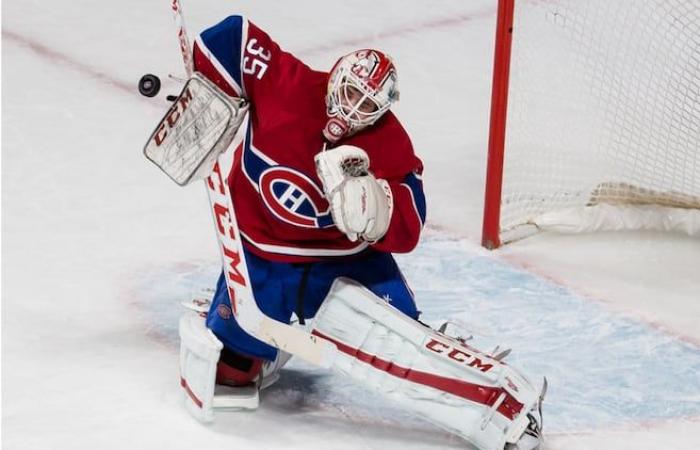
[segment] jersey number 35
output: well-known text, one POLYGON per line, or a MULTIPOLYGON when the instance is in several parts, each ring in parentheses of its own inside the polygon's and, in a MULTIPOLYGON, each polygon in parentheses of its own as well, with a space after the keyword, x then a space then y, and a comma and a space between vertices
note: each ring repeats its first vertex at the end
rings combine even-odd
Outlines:
POLYGON ((255 75, 258 80, 261 80, 265 73, 268 67, 267 61, 268 63, 272 57, 271 52, 266 50, 261 46, 257 45, 257 39, 250 39, 246 47, 246 55, 243 59, 243 72, 250 75, 255 75))

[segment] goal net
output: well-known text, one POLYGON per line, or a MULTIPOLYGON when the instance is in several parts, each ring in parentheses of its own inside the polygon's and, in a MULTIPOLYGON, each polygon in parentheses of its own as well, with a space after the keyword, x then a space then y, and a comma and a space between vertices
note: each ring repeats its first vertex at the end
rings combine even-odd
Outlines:
POLYGON ((641 228, 680 230, 696 235, 700 229, 700 2, 683 0, 500 0, 495 61, 491 127, 483 242, 490 248, 546 228, 574 231, 641 228))

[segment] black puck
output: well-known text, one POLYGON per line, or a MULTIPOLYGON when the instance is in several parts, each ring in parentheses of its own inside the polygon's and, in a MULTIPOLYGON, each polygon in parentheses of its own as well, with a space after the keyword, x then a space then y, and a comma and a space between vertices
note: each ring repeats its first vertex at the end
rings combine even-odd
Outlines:
POLYGON ((147 97, 153 97, 157 95, 160 90, 161 84, 160 79, 156 75, 150 74, 145 74, 140 78, 138 85, 139 92, 143 95, 147 97))

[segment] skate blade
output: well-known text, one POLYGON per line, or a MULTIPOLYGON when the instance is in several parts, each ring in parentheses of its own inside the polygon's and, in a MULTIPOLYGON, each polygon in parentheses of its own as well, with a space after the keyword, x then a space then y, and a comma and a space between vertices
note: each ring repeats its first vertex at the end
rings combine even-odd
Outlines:
POLYGON ((256 386, 252 386, 233 387, 221 385, 215 386, 215 392, 212 404, 213 408, 217 410, 256 410, 259 406, 259 391, 256 386))

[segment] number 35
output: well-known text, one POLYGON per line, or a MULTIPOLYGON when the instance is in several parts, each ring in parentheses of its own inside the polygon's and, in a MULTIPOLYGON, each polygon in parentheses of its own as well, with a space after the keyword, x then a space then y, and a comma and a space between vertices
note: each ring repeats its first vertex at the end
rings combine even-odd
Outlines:
POLYGON ((257 39, 250 39, 246 47, 246 55, 251 55, 243 57, 243 72, 250 75, 255 75, 258 80, 262 79, 268 67, 267 61, 268 63, 272 57, 271 52, 265 49, 257 44, 257 39))

